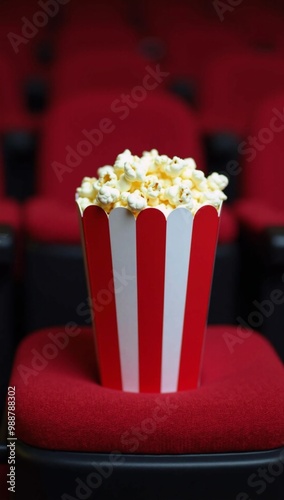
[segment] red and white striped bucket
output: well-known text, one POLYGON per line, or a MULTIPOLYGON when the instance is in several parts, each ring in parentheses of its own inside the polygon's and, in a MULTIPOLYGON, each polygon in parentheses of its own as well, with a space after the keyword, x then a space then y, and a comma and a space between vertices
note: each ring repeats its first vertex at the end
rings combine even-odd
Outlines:
POLYGON ((136 217, 126 208, 115 208, 108 216, 102 208, 93 205, 86 208, 81 216, 82 232, 90 294, 92 298, 95 342, 102 386, 132 392, 172 392, 196 388, 199 383, 201 363, 220 217, 220 213, 212 206, 201 207, 194 216, 186 208, 177 208, 166 218, 159 209, 147 208, 136 217))

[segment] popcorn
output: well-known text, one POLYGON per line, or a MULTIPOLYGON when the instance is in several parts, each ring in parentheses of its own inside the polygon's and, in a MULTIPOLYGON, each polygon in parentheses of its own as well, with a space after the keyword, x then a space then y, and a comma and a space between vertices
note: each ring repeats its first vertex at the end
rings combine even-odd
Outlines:
POLYGON ((113 166, 106 165, 98 169, 98 178, 84 177, 81 185, 77 190, 77 200, 82 211, 92 204, 100 206, 108 213, 115 207, 126 207, 136 215, 142 210, 148 207, 158 207, 167 217, 171 211, 178 207, 185 207, 194 214, 203 205, 213 205, 218 211, 222 203, 227 198, 223 191, 228 184, 228 178, 215 172, 206 177, 203 171, 197 169, 195 161, 191 158, 182 159, 177 156, 170 158, 165 155, 160 155, 156 149, 143 153, 141 158, 132 154, 129 149, 118 155, 113 166))
POLYGON ((131 188, 131 182, 130 182, 126 179, 125 174, 122 174, 119 180, 118 180, 116 185, 120 192, 121 191, 129 191, 131 188))
POLYGON ((127 202, 130 209, 135 212, 140 211, 146 207, 146 201, 145 197, 143 197, 137 189, 134 193, 128 195, 127 202))
POLYGON ((119 190, 106 185, 101 188, 96 198, 99 203, 100 204, 104 205, 108 205, 117 202, 120 196, 120 194, 119 190))
POLYGON ((207 183, 206 181, 204 172, 200 170, 193 170, 192 173, 192 178, 193 182, 198 189, 200 191, 204 191, 207 187, 207 183))
POLYGON ((119 154, 116 159, 113 167, 115 173, 119 173, 119 172, 123 171, 125 163, 127 162, 131 162, 132 158, 133 158, 131 153, 129 150, 125 150, 124 153, 119 154))
POLYGON ((124 171, 125 179, 130 182, 139 181, 144 181, 147 172, 147 168, 146 165, 141 164, 141 163, 137 157, 137 161, 135 157, 134 156, 134 160, 131 162, 126 162, 124 166, 124 171))
POLYGON ((210 174, 207 179, 208 185, 210 189, 217 189, 222 190, 226 188, 228 184, 228 178, 224 175, 219 174, 215 172, 211 174, 210 174))
POLYGON ((181 174, 182 170, 184 170, 185 166, 185 165, 184 161, 180 159, 181 158, 175 156, 172 160, 165 165, 165 169, 164 170, 167 175, 171 177, 176 177, 176 176, 181 174))
POLYGON ((92 202, 87 198, 78 197, 77 200, 82 211, 84 211, 85 208, 87 208, 87 206, 92 205, 92 202))
POLYGON ((116 185, 117 181, 117 176, 114 172, 114 170, 112 166, 105 166, 98 169, 99 181, 102 185, 108 185, 113 187, 116 185))
POLYGON ((162 185, 162 181, 155 175, 148 175, 147 177, 146 175, 146 180, 141 185, 141 191, 146 197, 149 205, 152 206, 157 206, 159 203, 159 199, 163 189, 162 185))
POLYGON ((91 180, 91 179, 86 177, 86 178, 83 179, 81 186, 77 191, 80 197, 82 198, 86 198, 90 199, 96 196, 96 192, 94 188, 94 186, 91 180))

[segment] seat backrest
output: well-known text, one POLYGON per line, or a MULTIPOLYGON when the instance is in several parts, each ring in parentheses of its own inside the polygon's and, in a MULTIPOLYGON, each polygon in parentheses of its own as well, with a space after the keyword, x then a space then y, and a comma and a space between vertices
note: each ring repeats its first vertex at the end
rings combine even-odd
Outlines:
POLYGON ((216 59, 210 63, 205 71, 201 93, 201 101, 204 111, 220 117, 226 121, 238 123, 245 129, 248 119, 255 108, 260 102, 271 94, 284 90, 284 70, 283 59, 278 56, 253 52, 231 55, 227 55, 216 59))
POLYGON ((64 9, 64 19, 66 23, 74 25, 79 24, 81 25, 91 20, 93 23, 120 22, 124 22, 126 17, 127 9, 126 2, 123 0, 108 0, 107 2, 104 0, 84 0, 84 2, 78 1, 69 2, 64 9))
POLYGON ((23 84, 25 79, 38 72, 41 68, 37 60, 37 51, 39 46, 45 38, 48 25, 48 14, 43 11, 36 2, 32 6, 28 1, 28 5, 23 1, 20 6, 18 1, 15 6, 14 2, 5 2, 10 4, 10 10, 4 14, 0 7, 0 51, 9 61, 12 66, 20 84, 23 84), (36 23, 45 22, 45 26, 38 27, 36 23))
POLYGON ((228 30, 222 26, 208 21, 201 25, 194 25, 189 27, 182 26, 178 29, 171 32, 169 36, 168 47, 168 61, 170 66, 170 70, 176 74, 189 74, 196 78, 202 77, 204 69, 210 60, 215 57, 224 54, 243 51, 244 44, 241 38, 233 32, 228 30))
POLYGON ((58 41, 56 52, 58 60, 61 61, 66 57, 71 56, 77 51, 88 51, 92 49, 123 47, 129 48, 137 46, 137 38, 135 32, 125 24, 110 20, 101 23, 96 20, 90 19, 82 23, 72 23, 68 24, 61 30, 58 41))
POLYGON ((228 10, 224 14, 224 18, 232 30, 233 28, 240 33, 243 38, 249 45, 272 49, 277 48, 280 39, 283 38, 283 21, 282 16, 277 13, 276 9, 273 8, 273 2, 267 2, 268 6, 260 5, 260 1, 256 1, 251 4, 251 2, 243 2, 233 12, 228 10))
POLYGON ((146 67, 149 63, 133 50, 125 48, 115 48, 113 49, 101 49, 85 51, 79 51, 64 58, 64 61, 59 61, 54 70, 53 85, 53 96, 55 101, 93 89, 110 89, 119 87, 127 89, 141 84, 146 72, 146 67))
POLYGON ((14 67, 6 56, 0 53, 0 128, 1 126, 1 122, 10 116, 18 113, 20 109, 20 100, 21 102, 20 94, 21 88, 19 84, 16 72, 14 67))
POLYGON ((195 5, 189 4, 189 2, 181 2, 175 1, 175 2, 144 0, 142 3, 142 10, 145 23, 149 33, 160 38, 164 41, 167 41, 174 31, 179 29, 183 26, 187 26, 189 30, 193 24, 194 25, 202 23, 203 19, 195 5))
POLYGON ((284 102, 284 90, 282 94, 269 98, 263 102, 255 112, 252 119, 249 136, 242 146, 243 160, 242 185, 244 197, 253 198, 267 202, 270 206, 284 211, 284 102))
POLYGON ((125 103, 119 92, 115 91, 85 94, 73 99, 67 100, 52 110, 46 120, 45 129, 39 164, 38 190, 40 194, 73 203, 75 190, 84 176, 95 176, 99 166, 113 163, 118 154, 128 148, 135 154, 139 155, 145 150, 157 148, 161 154, 176 155, 183 157, 191 156, 196 159, 198 166, 202 167, 202 156, 195 116, 178 100, 161 92, 153 95, 145 90, 144 99, 139 102, 133 98, 129 101, 130 105, 125 103))

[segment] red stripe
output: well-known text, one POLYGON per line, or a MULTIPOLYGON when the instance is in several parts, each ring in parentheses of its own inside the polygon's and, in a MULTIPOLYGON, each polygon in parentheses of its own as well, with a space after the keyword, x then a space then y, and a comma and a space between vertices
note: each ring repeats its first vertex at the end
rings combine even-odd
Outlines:
POLYGON ((160 392, 161 382, 162 346, 163 324, 164 288, 165 272, 166 221, 162 212, 157 209, 148 209, 140 213, 137 218, 136 227, 137 249, 137 276, 138 298, 138 325, 139 347, 139 362, 140 392, 160 392))
POLYGON ((90 289, 94 313, 95 335, 102 385, 111 388, 121 390, 122 386, 117 326, 115 296, 113 290, 113 275, 108 216, 101 207, 91 206, 85 209, 83 216, 83 228, 85 240, 85 248, 88 271, 90 289))
POLYGON ((196 388, 198 384, 204 337, 207 320, 208 309, 217 242, 219 225, 219 219, 217 211, 213 206, 205 206, 200 209, 194 217, 187 291, 181 355, 178 390, 185 390, 196 388))

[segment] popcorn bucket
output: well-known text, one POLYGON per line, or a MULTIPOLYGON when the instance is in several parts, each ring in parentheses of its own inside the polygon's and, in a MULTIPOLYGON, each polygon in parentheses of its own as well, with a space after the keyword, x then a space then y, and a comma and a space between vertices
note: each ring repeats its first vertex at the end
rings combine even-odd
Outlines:
POLYGON ((186 208, 176 208, 166 217, 158 208, 143 209, 136 218, 128 209, 120 207, 113 209, 109 215, 100 207, 93 205, 87 207, 80 215, 86 267, 93 312, 93 321, 96 352, 102 385, 115 389, 133 392, 153 392, 162 393, 193 389, 199 386, 203 348, 219 225, 220 213, 214 207, 207 205, 200 208, 194 216, 186 208))

